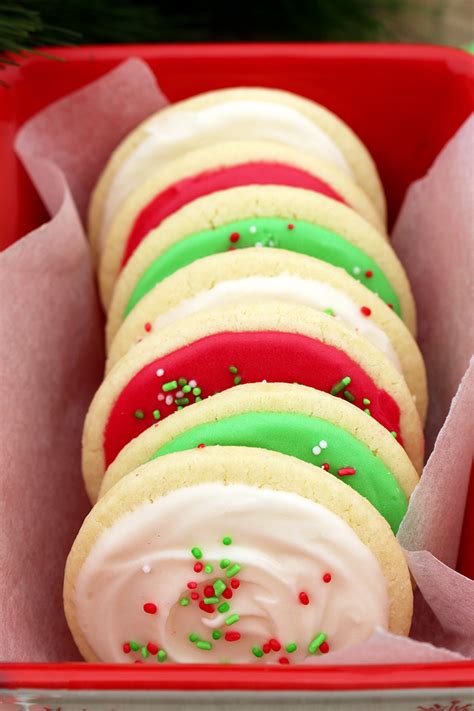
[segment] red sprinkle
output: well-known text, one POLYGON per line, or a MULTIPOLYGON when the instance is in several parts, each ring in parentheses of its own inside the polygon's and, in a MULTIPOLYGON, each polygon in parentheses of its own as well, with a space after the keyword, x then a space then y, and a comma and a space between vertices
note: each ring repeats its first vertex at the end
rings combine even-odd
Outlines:
POLYGON ((230 599, 233 597, 233 593, 231 589, 229 588, 227 588, 223 591, 222 596, 226 599, 230 599))
POLYGON ((130 645, 128 642, 123 644, 123 652, 127 654, 130 653, 131 649, 130 645))
POLYGON ((236 232, 235 232, 230 235, 230 242, 235 243, 239 241, 240 237, 240 233, 236 232))
POLYGON ((199 597, 199 593, 196 592, 192 592, 191 595, 191 599, 194 600, 198 600, 200 596, 199 597))
POLYGON ((337 473, 340 476, 355 475, 357 470, 351 467, 346 467, 344 468, 340 468, 337 473))
POLYGON ((389 303, 388 304, 387 303, 388 307, 392 309, 393 311, 394 307, 393 304, 389 303))
POLYGON ((325 583, 329 583, 331 581, 332 577, 330 573, 325 573, 323 576, 323 580, 325 583))
POLYGON ((204 597, 211 597, 215 596, 215 592, 213 586, 211 585, 206 585, 204 589, 204 597))
POLYGON ((234 578, 235 579, 231 579, 231 587, 234 589, 238 589, 240 585, 240 581, 239 580, 234 578))
POLYGON ((155 655, 157 654, 159 649, 157 645, 155 643, 149 642, 146 647, 149 653, 153 655, 155 655))
POLYGON ((284 657, 282 657, 278 660, 280 664, 289 664, 289 662, 288 658, 284 657))
POLYGON ((229 246, 227 250, 228 251, 235 251, 236 248, 232 246, 229 246))
POLYGON ((281 647, 281 645, 278 640, 277 640, 273 638, 269 640, 269 642, 270 646, 273 651, 280 651, 281 647))
POLYGON ((205 612, 210 613, 214 613, 215 609, 214 605, 204 603, 202 599, 199 604, 199 608, 205 612))
POLYGON ((145 331, 150 332, 152 329, 152 324, 150 322, 146 322, 144 326, 145 331))
POLYGON ((201 572, 203 568, 203 564, 199 562, 196 562, 193 568, 193 570, 197 573, 201 572))
POLYGON ((241 638, 241 636, 239 632, 234 631, 232 632, 227 632, 225 635, 225 640, 230 642, 237 641, 241 638))
POLYGON ((326 471, 329 471, 329 467, 330 468, 328 463, 323 463, 321 466, 322 469, 326 471))
POLYGON ((149 602, 150 603, 146 603, 143 605, 143 609, 146 613, 151 614, 156 614, 158 609, 156 605, 156 604, 149 602))
POLYGON ((319 650, 322 652, 320 653, 326 654, 329 650, 330 649, 328 643, 325 641, 320 645, 319 650))
POLYGON ((373 276, 373 272, 372 270, 368 270, 365 272, 365 276, 368 278, 371 278, 373 276))
POLYGON ((267 654, 271 651, 271 649, 270 644, 266 643, 262 646, 262 648, 264 653, 267 654))
POLYGON ((360 310, 363 315, 367 317, 371 315, 371 313, 372 313, 370 308, 366 306, 362 306, 360 310))
POLYGON ((300 603, 304 605, 308 605, 309 603, 309 598, 306 592, 300 592, 299 595, 299 599, 300 603))
POLYGON ((203 443, 199 443, 201 444, 198 444, 197 448, 204 448, 206 445, 203 443))
POLYGON ((294 225, 290 223, 289 225, 288 223, 288 228, 289 230, 293 230, 294 229, 294 225))
POLYGON ((197 588, 197 582, 193 581, 189 581, 187 584, 188 589, 192 589, 192 590, 197 588))

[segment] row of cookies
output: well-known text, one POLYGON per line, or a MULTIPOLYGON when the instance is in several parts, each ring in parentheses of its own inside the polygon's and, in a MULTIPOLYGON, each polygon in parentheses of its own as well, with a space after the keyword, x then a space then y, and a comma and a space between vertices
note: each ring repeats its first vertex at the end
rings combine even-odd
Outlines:
POLYGON ((90 236, 107 323, 107 375, 91 404, 84 429, 82 470, 93 507, 70 554, 65 579, 65 609, 72 632, 85 658, 112 661, 310 663, 316 655, 364 641, 377 626, 407 635, 411 619, 412 598, 409 574, 395 536, 423 465, 423 425, 428 405, 424 364, 415 340, 415 307, 406 275, 387 239, 384 195, 374 163, 362 143, 343 122, 318 104, 284 92, 260 89, 233 89, 197 96, 161 111, 132 132, 112 154, 90 202, 90 236))

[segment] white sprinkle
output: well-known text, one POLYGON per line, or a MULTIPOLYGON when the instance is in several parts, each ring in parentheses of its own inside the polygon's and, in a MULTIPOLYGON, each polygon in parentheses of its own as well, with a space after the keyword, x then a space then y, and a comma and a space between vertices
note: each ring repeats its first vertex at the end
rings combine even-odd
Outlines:
POLYGON ((176 398, 182 398, 184 395, 183 390, 182 392, 181 390, 176 393, 176 398))
POLYGON ((269 240, 268 245, 270 247, 271 247, 275 246, 275 242, 273 240, 269 240))
POLYGON ((264 383, 267 383, 267 380, 265 379, 260 382, 264 383))
POLYGON ((158 377, 162 377, 164 374, 164 370, 162 368, 158 368, 160 369, 157 369, 156 374, 158 377))
POLYGON ((158 401, 163 401, 165 398, 164 394, 160 393, 159 393, 157 397, 158 401))
POLYGON ((318 455, 321 453, 321 448, 317 445, 313 447, 312 452, 313 454, 317 456, 318 455))
POLYGON ((253 225, 249 227, 249 231, 251 234, 255 234, 257 231, 257 227, 253 225))
POLYGON ((167 395, 165 400, 165 404, 168 405, 174 404, 173 403, 173 401, 174 399, 172 395, 167 395))
POLYGON ((150 573, 151 569, 150 565, 146 564, 142 566, 142 571, 147 574, 150 573))
POLYGON ((326 449, 328 445, 327 441, 323 440, 322 439, 319 443, 319 447, 322 449, 326 449))
POLYGON ((191 388, 193 388, 197 386, 197 381, 195 380, 190 380, 189 383, 188 383, 191 388))
POLYGON ((361 273, 361 268, 357 266, 356 265, 353 269, 353 273, 357 275, 361 273))
POLYGON ((255 242, 255 247, 257 248, 261 248, 263 247, 263 243, 261 242, 257 242, 256 244, 255 242))

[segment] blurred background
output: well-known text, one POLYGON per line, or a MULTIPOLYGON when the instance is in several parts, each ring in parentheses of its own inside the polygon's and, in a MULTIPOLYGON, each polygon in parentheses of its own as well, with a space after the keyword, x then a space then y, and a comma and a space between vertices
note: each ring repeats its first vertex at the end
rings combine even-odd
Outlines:
POLYGON ((206 2, 178 0, 35 0, 20 2, 4 2, 0 1, 0 51, 19 53, 26 48, 51 44, 81 44, 153 42, 282 41, 340 41, 405 42, 462 45, 469 45, 474 38, 474 0, 235 0, 210 0, 206 2))

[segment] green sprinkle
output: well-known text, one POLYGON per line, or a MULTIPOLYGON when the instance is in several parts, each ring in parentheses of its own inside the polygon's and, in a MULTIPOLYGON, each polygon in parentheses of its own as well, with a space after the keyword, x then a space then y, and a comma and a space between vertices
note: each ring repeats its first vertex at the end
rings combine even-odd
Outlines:
POLYGON ((181 386, 182 387, 187 385, 187 379, 183 378, 179 378, 178 381, 179 386, 181 386))
POLYGON ((184 607, 188 606, 190 603, 189 599, 187 598, 181 598, 180 601, 180 605, 184 607))
POLYGON ((363 404, 366 405, 370 405, 371 403, 370 399, 366 398, 363 398, 363 404))
POLYGON ((235 386, 241 383, 242 379, 243 378, 239 375, 233 378, 235 379, 233 381, 235 386))
POLYGON ((263 657, 264 653, 263 650, 256 646, 252 648, 252 652, 254 655, 255 656, 259 658, 263 657))
POLYGON ((175 399, 175 404, 183 406, 189 404, 189 399, 186 397, 181 397, 183 398, 179 398, 175 399))
POLYGON ((197 387, 193 388, 192 392, 194 396, 198 396, 201 395, 202 391, 200 387, 197 387))
POLYGON ((212 573, 213 571, 213 566, 211 564, 207 564, 204 568, 205 573, 208 574, 212 573))
POLYGON ((177 410, 182 410, 183 409, 183 405, 182 407, 181 405, 177 407, 177 410))
POLYGON ((212 643, 205 641, 198 641, 196 645, 199 649, 206 650, 211 650, 213 646, 212 643))
POLYGON ((138 651, 140 649, 140 645, 135 641, 130 641, 129 644, 130 644, 130 648, 134 651, 138 651))
POLYGON ((320 646, 326 639, 327 638, 326 634, 321 632, 312 640, 308 648, 308 651, 312 654, 316 653, 320 646))
POLYGON ((333 386, 330 392, 331 395, 336 395, 343 390, 347 386, 351 383, 351 377, 347 376, 333 386))
POLYGON ((153 416, 155 420, 159 420, 161 416, 160 410, 154 410, 153 412, 153 416))
POLYGON ((293 653, 297 648, 297 644, 295 643, 289 643, 285 648, 288 653, 293 653))
POLYGON ((223 544, 226 545, 231 545, 232 543, 232 538, 228 536, 225 536, 222 541, 223 544))
POLYGON ((178 388, 178 384, 176 380, 173 380, 163 384, 162 389, 164 392, 168 392, 174 390, 178 388))
POLYGON ((238 564, 234 564, 232 567, 227 570, 226 571, 226 576, 228 577, 232 577, 238 573, 241 569, 241 566, 238 564))
POLYGON ((228 559, 225 559, 225 558, 220 561, 220 568, 223 569, 227 568, 230 564, 232 562, 228 559))
POLYGON ((164 662, 167 658, 167 654, 165 650, 159 650, 159 652, 157 654, 157 660, 160 662, 164 662))
POLYGON ((344 398, 350 402, 353 403, 355 400, 355 396, 348 390, 344 390, 343 393, 344 398))
POLYGON ((371 416, 371 413, 369 409, 367 408, 366 407, 363 411, 368 415, 371 416))
POLYGON ((238 368, 235 366, 229 366, 229 371, 231 374, 235 374, 238 373, 238 368))
POLYGON ((332 308, 328 308, 324 310, 324 313, 329 314, 327 315, 335 316, 335 313, 332 308))
POLYGON ((390 432, 393 437, 396 438, 397 438, 397 433, 396 431, 392 431, 390 432))
POLYGON ((192 555, 198 560, 202 558, 203 554, 200 548, 196 547, 193 547, 191 550, 192 555))
POLYGON ((195 633, 191 633, 188 638, 189 640, 190 641, 194 643, 194 642, 198 641, 199 638, 197 634, 195 633))
POLYGON ((199 402, 203 399, 200 397, 196 397, 195 400, 195 402, 199 402))
POLYGON ((148 656, 149 658, 149 652, 146 646, 142 646, 141 649, 141 655, 145 660, 148 656))
POLYGON ((190 385, 185 385, 182 387, 183 393, 187 393, 191 392, 192 389, 190 385))
POLYGON ((231 625, 240 620, 238 613, 235 613, 226 618, 225 623, 227 625, 231 625))
POLYGON ((219 598, 214 596, 212 597, 204 598, 204 603, 207 604, 216 604, 219 602, 219 598))
POLYGON ((218 640, 221 638, 222 634, 219 630, 215 630, 212 632, 212 636, 214 640, 218 640))
POLYGON ((219 608, 217 608, 220 613, 223 613, 229 611, 230 607, 230 606, 227 602, 223 602, 222 604, 217 607, 219 608))
POLYGON ((221 579, 217 579, 214 584, 213 587, 216 596, 220 596, 226 588, 226 584, 221 579))
POLYGON ((143 420, 145 416, 143 410, 139 409, 134 412, 134 416, 136 419, 143 420))

